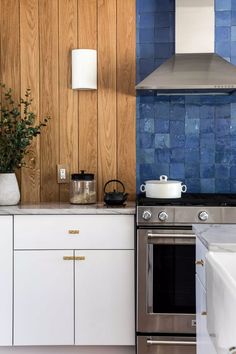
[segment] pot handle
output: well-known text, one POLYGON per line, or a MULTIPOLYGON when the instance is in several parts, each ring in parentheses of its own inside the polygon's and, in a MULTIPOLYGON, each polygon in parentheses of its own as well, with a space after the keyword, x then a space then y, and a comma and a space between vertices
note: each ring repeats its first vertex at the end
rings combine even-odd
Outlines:
POLYGON ((109 184, 115 182, 121 185, 123 189, 122 193, 125 193, 125 187, 123 183, 119 180, 115 179, 111 180, 110 180, 107 182, 106 183, 104 187, 104 193, 106 193, 106 188, 108 185, 109 184))
POLYGON ((181 190, 184 194, 187 190, 187 186, 185 185, 181 185, 181 190))
POLYGON ((140 187, 140 191, 142 192, 146 192, 146 187, 143 183, 140 187))
POLYGON ((160 177, 160 181, 167 181, 168 179, 169 178, 165 175, 161 175, 160 177))

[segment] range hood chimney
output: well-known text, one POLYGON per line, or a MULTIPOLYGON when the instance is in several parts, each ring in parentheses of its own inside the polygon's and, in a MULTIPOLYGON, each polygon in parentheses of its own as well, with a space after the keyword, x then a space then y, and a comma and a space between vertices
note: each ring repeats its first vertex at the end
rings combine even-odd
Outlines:
POLYGON ((176 22, 175 37, 176 41, 175 45, 176 51, 175 55, 165 62, 136 86, 136 90, 156 90, 162 94, 176 94, 180 93, 189 94, 202 94, 206 93, 221 94, 229 94, 236 90, 236 67, 218 55, 214 53, 215 31, 215 21, 214 0, 176 0, 176 5, 175 24, 176 22))

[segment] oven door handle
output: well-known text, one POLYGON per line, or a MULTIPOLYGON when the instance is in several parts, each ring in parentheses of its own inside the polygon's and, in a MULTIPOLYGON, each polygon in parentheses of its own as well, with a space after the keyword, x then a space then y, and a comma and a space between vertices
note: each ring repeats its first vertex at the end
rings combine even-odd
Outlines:
POLYGON ((148 238, 152 239, 153 238, 166 238, 164 237, 169 238, 195 238, 195 235, 193 234, 176 234, 172 233, 174 234, 168 233, 170 234, 166 233, 164 234, 159 233, 155 234, 151 233, 148 233, 148 238))
POLYGON ((167 341, 161 340, 149 340, 148 338, 147 343, 147 345, 173 345, 190 346, 195 346, 197 344, 196 341, 174 341, 168 340, 170 341, 166 340, 167 341))

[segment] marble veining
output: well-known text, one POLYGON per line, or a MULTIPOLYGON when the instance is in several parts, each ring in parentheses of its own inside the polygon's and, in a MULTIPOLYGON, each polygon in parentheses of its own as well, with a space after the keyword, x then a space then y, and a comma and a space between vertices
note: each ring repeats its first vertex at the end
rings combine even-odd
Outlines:
POLYGON ((135 215, 135 203, 130 202, 124 207, 107 207, 102 203, 95 204, 91 205, 74 205, 67 203, 51 203, 29 204, 20 204, 16 206, 0 206, 0 215, 50 215, 48 214, 55 215, 59 214, 64 215, 110 215, 135 215))
POLYGON ((193 225, 193 230, 200 239, 205 246, 211 251, 226 252, 236 252, 236 224, 212 224, 204 225, 193 225))

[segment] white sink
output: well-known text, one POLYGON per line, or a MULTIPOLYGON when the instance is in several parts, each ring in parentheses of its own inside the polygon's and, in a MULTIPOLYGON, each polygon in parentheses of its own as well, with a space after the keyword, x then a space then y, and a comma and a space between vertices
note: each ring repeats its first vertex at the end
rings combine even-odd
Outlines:
POLYGON ((236 253, 224 252, 208 252, 206 259, 207 292, 207 325, 209 334, 214 344, 217 353, 222 354, 236 353, 236 253))

